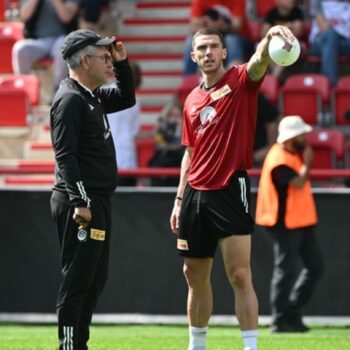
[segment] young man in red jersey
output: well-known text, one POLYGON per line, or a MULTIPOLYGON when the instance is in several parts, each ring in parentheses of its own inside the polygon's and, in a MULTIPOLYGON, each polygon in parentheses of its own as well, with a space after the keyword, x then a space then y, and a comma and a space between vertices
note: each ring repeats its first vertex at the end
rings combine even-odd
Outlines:
POLYGON ((184 272, 188 285, 189 350, 205 350, 208 321, 212 312, 213 299, 210 278, 215 251, 219 243, 227 276, 235 294, 235 309, 242 333, 245 350, 257 350, 258 303, 253 286, 250 266, 251 234, 253 230, 253 221, 249 213, 250 185, 246 170, 252 165, 252 153, 255 133, 258 91, 270 60, 268 53, 268 45, 273 35, 280 35, 288 44, 294 40, 294 34, 285 26, 273 26, 257 47, 256 51, 248 63, 225 70, 223 62, 227 54, 221 34, 215 30, 208 28, 201 30, 194 35, 191 57, 198 65, 203 77, 203 83, 192 91, 187 98, 184 107, 183 137, 182 141, 186 148, 181 167, 181 177, 170 221, 173 232, 178 235, 177 246, 180 255, 184 256, 184 272))

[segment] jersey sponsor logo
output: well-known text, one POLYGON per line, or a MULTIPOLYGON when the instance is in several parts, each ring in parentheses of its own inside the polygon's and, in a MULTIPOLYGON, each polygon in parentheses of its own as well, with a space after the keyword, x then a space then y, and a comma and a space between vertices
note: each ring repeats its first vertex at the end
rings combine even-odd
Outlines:
POLYGON ((228 84, 226 84, 226 85, 216 91, 212 92, 210 95, 213 101, 215 101, 230 93, 232 91, 228 84))
POLYGON ((92 228, 90 232, 90 235, 91 239, 92 239, 100 241, 104 241, 105 239, 105 231, 103 230, 94 229, 92 228))
POLYGON ((188 251, 189 249, 187 240, 177 239, 177 249, 182 250, 186 250, 188 251))
POLYGON ((200 115, 200 119, 202 124, 206 123, 208 121, 209 123, 214 119, 216 115, 216 111, 213 107, 209 106, 207 106, 201 110, 200 115))

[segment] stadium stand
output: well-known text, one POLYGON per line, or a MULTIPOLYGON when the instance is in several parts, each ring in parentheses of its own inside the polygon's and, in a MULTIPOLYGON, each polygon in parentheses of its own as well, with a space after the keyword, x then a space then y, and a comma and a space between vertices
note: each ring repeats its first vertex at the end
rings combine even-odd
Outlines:
MULTIPOLYGON (((185 36, 188 32, 190 1, 183 0, 175 1, 146 1, 140 0, 131 2, 122 0, 115 3, 119 15, 118 36, 127 46, 129 59, 140 64, 143 74, 143 82, 138 94, 141 107, 141 132, 148 136, 137 138, 137 148, 140 167, 146 166, 154 151, 154 141, 151 135, 156 125, 162 108, 170 102, 175 93, 179 93, 181 102, 200 81, 198 73, 183 80, 182 74, 183 60, 183 44, 185 36)), ((19 93, 16 98, 21 99, 21 103, 11 103, 9 108, 8 100, 0 103, 1 114, 6 123, 13 123, 19 125, 28 125, 28 115, 33 114, 38 119, 36 113, 42 112, 40 130, 23 144, 24 163, 14 172, 23 175, 29 172, 30 176, 40 173, 53 175, 52 152, 48 124, 48 106, 40 106, 47 100, 38 98, 36 82, 32 81, 33 87, 28 87, 27 81, 23 84, 12 76, 7 75, 12 72, 11 61, 11 49, 15 41, 22 38, 22 22, 5 22, 0 24, 0 48, 2 56, 0 63, 0 92, 4 86, 14 85, 11 91, 24 89, 28 93, 29 99, 19 93)), ((324 116, 329 114, 330 88, 328 83, 322 75, 305 73, 291 76, 282 87, 272 75, 267 74, 260 89, 271 102, 280 106, 282 114, 300 114, 308 123, 318 126, 330 126, 324 116)), ((334 164, 341 167, 344 154, 340 156, 339 152, 341 140, 335 141, 334 130, 326 129, 318 129, 309 141, 316 147, 314 170, 331 171, 344 170, 334 168, 334 164), (327 154, 321 156, 320 149, 327 154)), ((349 91, 350 82, 344 78, 332 92, 331 114, 335 122, 332 127, 348 125, 350 120, 345 116, 350 107, 349 91)), ((276 1, 255 0, 255 17, 248 19, 253 41, 258 42, 262 18, 276 1)), ((36 68, 48 68, 52 65, 52 60, 43 60, 36 64, 36 68)), ((350 146, 345 146, 345 162, 350 167, 350 146)), ((136 170, 134 175, 140 177, 154 176, 136 170)), ((305 61, 310 62, 319 59, 305 55, 305 61)), ((46 89, 41 78, 41 98, 46 89)), ((41 180, 37 178, 31 183, 40 184, 41 180)), ((46 174, 42 183, 49 182, 46 174)), ((258 176, 259 170, 255 169, 253 175, 258 176)), ((15 179, 6 182, 16 184, 15 179)), ((325 174, 317 175, 329 179, 325 174)), ((21 179, 29 185, 31 181, 21 179)), ((153 167, 152 174, 158 170, 153 167)))
POLYGON ((260 18, 266 17, 265 16, 269 10, 275 6, 276 1, 274 0, 255 0, 256 16, 260 18))
POLYGON ((325 117, 330 98, 330 84, 328 79, 324 76, 320 74, 296 74, 288 78, 280 91, 280 109, 283 115, 299 115, 308 123, 314 125, 318 124, 322 125, 328 122, 325 117))
POLYGON ((27 75, 19 75, 13 76, 15 75, 0 77, 0 90, 5 91, 8 89, 12 90, 15 89, 20 90, 26 92, 29 98, 31 105, 35 106, 39 105, 40 101, 40 81, 38 77, 32 74, 27 75))
POLYGON ((156 107, 160 106, 159 111, 171 100, 174 93, 182 81, 183 51, 183 44, 185 36, 188 32, 190 1, 146 1, 136 1, 135 8, 124 17, 118 30, 120 38, 124 41, 127 46, 129 59, 137 61, 140 65, 143 73, 143 82, 140 90, 138 94, 142 108, 141 124, 157 124, 158 115, 156 107))
POLYGON ((0 89, 0 127, 24 127, 29 126, 30 120, 31 110, 31 106, 28 95, 25 91, 16 89, 9 89, 3 90, 0 89))
POLYGON ((261 30, 262 24, 261 19, 248 19, 247 23, 248 23, 250 34, 250 39, 251 39, 253 43, 257 43, 260 41, 261 37, 261 30))
POLYGON ((314 152, 314 159, 312 167, 316 169, 327 169, 338 168, 340 162, 344 160, 345 138, 344 134, 340 131, 321 128, 323 129, 315 129, 307 135, 307 142, 312 148, 314 152))
POLYGON ((332 112, 335 118, 336 125, 350 125, 350 76, 345 76, 340 78, 336 86, 333 91, 332 98, 332 112))
POLYGON ((152 157, 154 155, 155 149, 155 142, 153 138, 148 138, 144 139, 137 139, 136 142, 136 152, 137 150, 138 163, 139 167, 147 167, 149 161, 152 157))
POLYGON ((13 73, 12 64, 12 48, 15 42, 23 37, 23 24, 20 22, 0 22, 0 50, 1 54, 0 67, 0 74, 7 73, 13 73))
MULTIPOLYGON (((317 55, 314 55, 308 52, 309 44, 309 37, 311 26, 311 21, 305 20, 304 25, 303 42, 305 46, 303 49, 303 53, 302 57, 304 61, 306 64, 307 69, 311 72, 317 72, 321 63, 321 56, 317 55)), ((350 62, 350 57, 346 55, 339 55, 338 59, 338 63, 342 65, 349 64, 350 62)))
POLYGON ((278 79, 274 76, 270 74, 266 74, 260 90, 265 96, 269 101, 275 105, 277 104, 279 91, 279 84, 278 79))

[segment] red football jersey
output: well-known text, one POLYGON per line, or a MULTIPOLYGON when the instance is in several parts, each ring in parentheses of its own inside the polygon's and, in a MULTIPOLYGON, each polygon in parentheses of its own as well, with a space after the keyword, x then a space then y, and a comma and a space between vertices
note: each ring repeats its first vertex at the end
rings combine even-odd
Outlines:
POLYGON ((193 188, 201 190, 209 190, 222 189, 228 186, 230 179, 235 171, 249 169, 252 164, 252 154, 255 135, 257 108, 257 96, 262 80, 255 82, 249 79, 246 68, 246 64, 236 66, 227 71, 220 81, 209 91, 204 91, 199 85, 190 93, 185 102, 184 109, 184 117, 182 142, 184 146, 193 147, 193 152, 188 181, 193 188))

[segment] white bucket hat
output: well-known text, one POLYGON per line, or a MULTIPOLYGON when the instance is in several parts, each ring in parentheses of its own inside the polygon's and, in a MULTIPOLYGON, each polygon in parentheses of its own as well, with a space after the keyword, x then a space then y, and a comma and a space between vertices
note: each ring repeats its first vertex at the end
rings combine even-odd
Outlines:
POLYGON ((312 127, 304 122, 302 118, 299 116, 285 116, 280 122, 278 128, 278 134, 277 141, 278 143, 282 143, 290 139, 295 137, 309 132, 312 131, 312 127))

